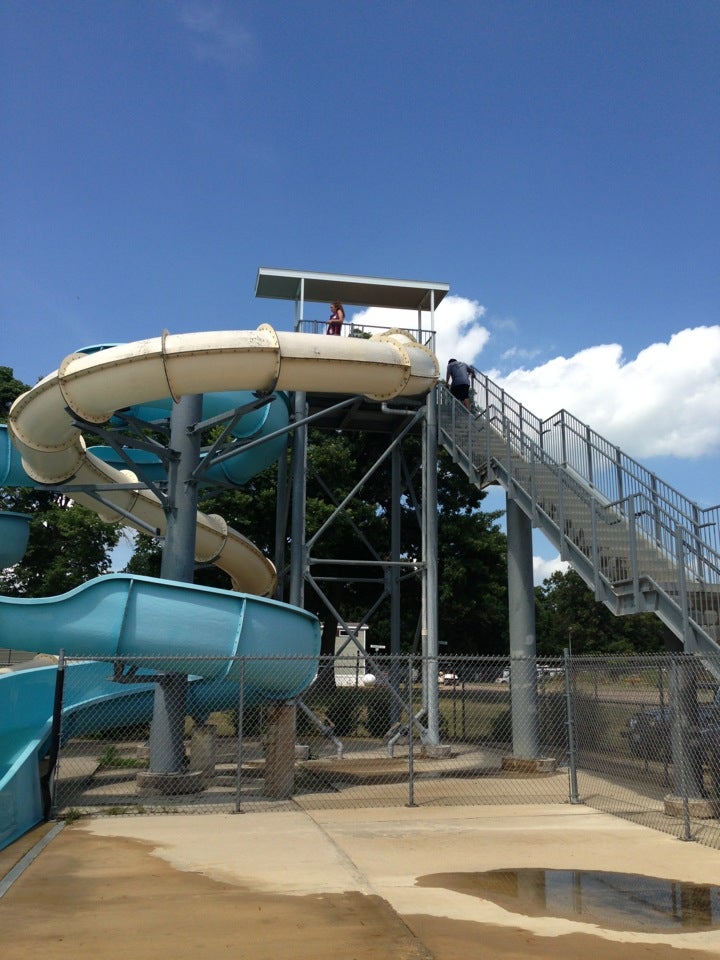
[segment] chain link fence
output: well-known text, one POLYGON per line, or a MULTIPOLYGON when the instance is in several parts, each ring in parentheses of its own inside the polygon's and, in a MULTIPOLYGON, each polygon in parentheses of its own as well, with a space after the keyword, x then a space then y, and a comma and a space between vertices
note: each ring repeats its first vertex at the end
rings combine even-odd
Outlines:
POLYGON ((292 702, 275 702, 263 693, 269 679, 304 665, 280 659, 197 662, 197 674, 174 673, 171 659, 161 675, 146 669, 141 661, 67 661, 58 672, 56 746, 57 764, 50 746, 47 774, 54 815, 243 811, 327 807, 356 808, 389 805, 579 803, 720 849, 720 664, 685 656, 547 659, 537 662, 484 657, 426 661, 419 657, 367 658, 358 656, 323 660, 313 685, 292 702))

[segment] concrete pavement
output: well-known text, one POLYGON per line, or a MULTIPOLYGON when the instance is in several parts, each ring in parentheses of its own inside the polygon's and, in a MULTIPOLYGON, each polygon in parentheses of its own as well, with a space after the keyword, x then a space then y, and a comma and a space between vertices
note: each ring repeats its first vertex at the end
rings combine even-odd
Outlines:
POLYGON ((559 805, 346 809, 192 816, 110 817, 82 821, 71 828, 100 837, 136 839, 152 846, 152 854, 175 868, 261 892, 295 896, 352 892, 383 898, 412 930, 414 917, 437 918, 523 930, 542 938, 589 933, 609 944, 662 945, 692 951, 695 957, 720 956, 720 928, 695 932, 661 933, 610 929, 572 919, 548 916, 532 916, 433 882, 432 875, 534 867, 541 869, 611 871, 706 884, 720 884, 720 851, 679 840, 581 806, 559 805))

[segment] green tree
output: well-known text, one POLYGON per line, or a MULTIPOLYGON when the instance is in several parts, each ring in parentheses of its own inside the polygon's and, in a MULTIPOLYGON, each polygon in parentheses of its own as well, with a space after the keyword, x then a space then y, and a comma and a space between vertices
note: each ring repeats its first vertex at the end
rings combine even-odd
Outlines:
MULTIPOLYGON (((498 514, 484 514, 480 507, 485 494, 468 481, 444 452, 439 453, 438 492, 439 631, 444 654, 466 654, 501 650, 506 643, 507 597, 505 582, 505 537, 496 525, 498 514)), ((387 438, 363 434, 330 435, 314 432, 311 459, 313 470, 333 478, 333 498, 337 503, 386 447, 387 438)), ((391 504, 390 461, 388 457, 363 487, 358 498, 347 507, 350 519, 384 557, 389 556, 391 504)), ((378 594, 378 587, 332 581, 322 586, 331 599, 344 605, 340 608, 348 620, 358 619, 378 594)), ((323 556, 369 560, 368 552, 348 519, 342 518, 322 540, 323 556)), ((401 648, 410 649, 415 645, 421 601, 420 577, 404 579, 401 589, 401 648)), ((414 500, 406 494, 401 503, 402 557, 419 559, 422 555, 421 530, 414 500)), ((319 490, 309 483, 308 530, 318 529, 331 510, 326 487, 319 490)), ((372 641, 390 647, 389 600, 372 616, 372 641)), ((416 437, 404 442, 408 467, 420 460, 420 445, 416 437)), ((363 576, 363 569, 328 567, 326 575, 338 577, 340 569, 347 576, 363 576)), ((323 650, 330 652, 335 626, 331 623, 323 650)), ((365 577, 380 577, 382 572, 379 566, 375 571, 364 570, 365 577)), ((424 494, 418 484, 415 492, 419 502, 424 494)))
POLYGON ((133 536, 134 542, 134 551, 127 563, 123 572, 150 577, 159 577, 160 573, 162 557, 162 541, 143 533, 135 532, 133 536))
MULTIPOLYGON (((390 487, 389 458, 371 474, 358 492, 323 530, 339 506, 385 449, 386 438, 371 434, 328 431, 316 429, 309 433, 306 527, 308 541, 321 531, 310 552, 316 560, 310 571, 317 588, 308 583, 305 592, 305 605, 323 621, 322 653, 334 653, 336 622, 318 591, 322 591, 329 602, 348 623, 360 620, 379 599, 383 586, 384 571, 381 565, 366 566, 379 557, 387 560, 390 549, 390 487), (328 561, 339 560, 358 562, 341 566, 328 561)), ((387 616, 387 600, 372 619, 373 642, 388 643, 386 632, 380 625, 387 616)))
POLYGON ((28 390, 28 386, 14 377, 14 372, 12 368, 5 366, 0 366, 0 422, 6 422, 9 408, 13 401, 20 395, 28 390))
POLYGON ((31 515, 28 549, 22 560, 12 568, 0 572, 0 589, 7 595, 30 597, 46 597, 66 592, 97 576, 109 573, 111 568, 110 551, 119 543, 120 527, 102 522, 95 514, 58 492, 42 490, 15 488, 14 493, 6 503, 7 508, 31 515))
POLYGON ((506 537, 497 524, 501 514, 497 512, 485 512, 480 508, 486 494, 469 481, 444 450, 439 457, 438 490, 439 524, 439 632, 444 652, 470 655, 503 653, 507 648, 507 610, 506 537))
MULTIPOLYGON (((14 487, 0 489, 0 508, 31 515, 28 550, 19 564, 0 572, 0 591, 10 596, 43 597, 62 593, 110 570, 110 551, 119 543, 120 531, 117 526, 104 523, 94 513, 75 503, 63 492, 37 488, 14 487)), ((8 407, 16 397, 28 389, 26 385, 14 378, 12 368, 0 367, 1 420, 6 421, 8 407)))
POLYGON ((574 654, 634 654, 658 652, 664 650, 664 629, 659 619, 653 614, 637 614, 618 618, 601 602, 596 601, 592 592, 575 571, 555 573, 536 589, 536 628, 538 652, 542 655, 561 655, 564 648, 570 645, 574 654))

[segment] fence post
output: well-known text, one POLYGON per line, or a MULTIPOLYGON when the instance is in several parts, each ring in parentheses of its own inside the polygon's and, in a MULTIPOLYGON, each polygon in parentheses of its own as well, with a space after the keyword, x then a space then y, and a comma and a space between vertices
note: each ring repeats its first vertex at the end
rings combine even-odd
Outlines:
POLYGON ((571 663, 569 649, 564 648, 564 667, 567 727, 568 733, 568 755, 570 786, 570 803, 575 804, 580 803, 577 780, 577 768, 575 746, 575 734, 574 717, 570 673, 571 663))
POLYGON ((44 765, 40 779, 40 783, 43 806, 43 816, 46 821, 51 818, 54 791, 52 785, 56 772, 57 762, 59 754, 64 693, 65 671, 66 671, 64 650, 61 649, 59 653, 55 687, 50 744, 49 753, 44 765))
POLYGON ((692 664, 683 655, 671 658, 670 689, 671 746, 674 771, 674 783, 675 797, 666 798, 665 804, 666 810, 677 810, 679 798, 683 823, 683 841, 693 840, 690 813, 690 800, 703 797, 702 767, 698 765, 693 734, 697 727, 697 698, 696 681, 692 664))
POLYGON ((414 796, 414 741, 413 737, 414 733, 413 696, 413 656, 408 656, 407 681, 407 697, 408 753, 408 807, 415 807, 414 796))
POLYGON ((245 658, 242 658, 240 665, 240 673, 238 691, 238 712, 237 735, 237 751, 236 755, 237 759, 236 784, 235 813, 242 813, 241 804, 242 776, 243 750, 243 728, 244 698, 245 658))

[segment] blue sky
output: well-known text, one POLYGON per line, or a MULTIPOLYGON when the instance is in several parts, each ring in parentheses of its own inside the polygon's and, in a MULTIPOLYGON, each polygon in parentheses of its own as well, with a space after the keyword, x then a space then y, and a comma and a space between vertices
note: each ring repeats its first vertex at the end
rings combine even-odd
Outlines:
POLYGON ((454 298, 438 316, 443 363, 449 349, 490 373, 540 416, 566 407, 704 506, 720 503, 720 141, 720 4, 717 0, 437 2, 358 3, 178 0, 0 1, 0 276, 1 362, 30 384, 78 347, 186 331, 292 325, 291 307, 253 297, 258 266, 448 282, 454 298))

